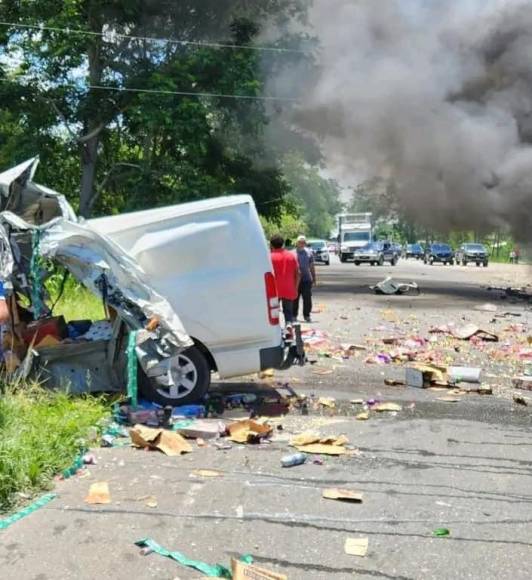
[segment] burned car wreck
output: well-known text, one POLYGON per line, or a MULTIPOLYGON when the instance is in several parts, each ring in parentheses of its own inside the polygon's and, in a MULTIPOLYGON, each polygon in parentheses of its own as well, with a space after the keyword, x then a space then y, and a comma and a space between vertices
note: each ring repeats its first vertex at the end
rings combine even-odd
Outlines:
POLYGON ((122 390, 127 380, 127 345, 132 343, 141 368, 139 375, 141 391, 144 383, 146 396, 158 388, 177 391, 173 378, 179 362, 179 353, 193 344, 177 315, 167 301, 151 288, 137 264, 109 239, 93 230, 83 221, 78 219, 65 197, 31 181, 39 159, 32 159, 0 175, 0 234, 1 252, 0 275, 4 283, 11 320, 10 328, 4 330, 3 351, 7 369, 17 377, 35 376, 48 386, 67 388, 72 392, 122 390), (100 326, 100 333, 91 333, 86 321, 67 325, 62 317, 55 317, 52 308, 46 304, 45 283, 46 272, 40 266, 41 260, 49 260, 62 267, 86 287, 102 299, 107 315, 106 320, 88 324, 100 326))

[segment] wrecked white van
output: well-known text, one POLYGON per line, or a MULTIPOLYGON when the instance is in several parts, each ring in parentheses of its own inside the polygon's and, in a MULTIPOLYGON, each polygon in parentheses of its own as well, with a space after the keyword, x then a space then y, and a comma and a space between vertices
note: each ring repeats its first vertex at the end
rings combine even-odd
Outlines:
MULTIPOLYGON (((0 272, 7 289, 12 322, 11 344, 27 348, 17 373, 37 372, 53 386, 64 386, 73 391, 123 390, 127 377, 127 345, 132 335, 139 366, 139 389, 146 398, 163 405, 180 405, 200 400, 208 390, 213 370, 222 378, 239 376, 269 368, 283 368, 303 358, 302 345, 284 342, 279 322, 279 305, 268 249, 252 198, 243 194, 85 221, 77 219, 65 197, 31 181, 39 159, 32 159, 0 175, 0 242, 2 246, 0 272), (101 299, 109 316, 81 333, 82 322, 57 320, 44 294, 43 274, 38 267, 39 259, 47 259, 62 266, 101 299)), ((10 347, 3 338, 4 351, 10 347)))

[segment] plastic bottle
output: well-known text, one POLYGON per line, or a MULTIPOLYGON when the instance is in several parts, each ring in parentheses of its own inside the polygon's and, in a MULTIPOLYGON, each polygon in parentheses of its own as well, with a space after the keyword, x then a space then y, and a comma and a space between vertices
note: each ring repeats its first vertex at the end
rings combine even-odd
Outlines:
POLYGON ((300 465, 306 462, 306 455, 303 453, 297 453, 288 455, 282 457, 281 462, 282 467, 290 467, 300 465))

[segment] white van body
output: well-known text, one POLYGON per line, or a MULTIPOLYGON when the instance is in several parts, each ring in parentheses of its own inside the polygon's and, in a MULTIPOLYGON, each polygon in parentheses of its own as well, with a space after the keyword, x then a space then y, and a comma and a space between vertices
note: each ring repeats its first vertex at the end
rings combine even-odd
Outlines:
POLYGON ((236 195, 90 220, 88 226, 112 240, 140 266, 153 289, 167 300, 178 315, 188 335, 207 350, 213 361, 213 369, 223 378, 244 375, 280 365, 283 357, 282 333, 278 321, 278 300, 267 296, 265 277, 273 275, 270 254, 253 200, 248 195, 236 195))

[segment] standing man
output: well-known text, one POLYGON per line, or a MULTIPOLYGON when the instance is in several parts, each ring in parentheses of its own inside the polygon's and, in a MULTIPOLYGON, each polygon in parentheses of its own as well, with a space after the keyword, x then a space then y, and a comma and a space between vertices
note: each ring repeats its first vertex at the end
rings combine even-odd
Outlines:
POLYGON ((298 261, 300 274, 300 278, 297 298, 294 304, 294 318, 296 321, 299 309, 299 303, 301 296, 303 299, 303 314, 305 322, 311 322, 312 300, 312 287, 316 282, 316 277, 314 259, 312 251, 306 247, 306 240, 305 236, 301 235, 297 238, 296 249, 296 254, 298 261))
POLYGON ((284 317, 286 326, 290 326, 293 321, 293 305, 298 296, 299 270, 297 260, 294 254, 284 249, 284 239, 279 235, 275 235, 270 239, 271 251, 271 258, 274 271, 279 299, 281 300, 284 317))

